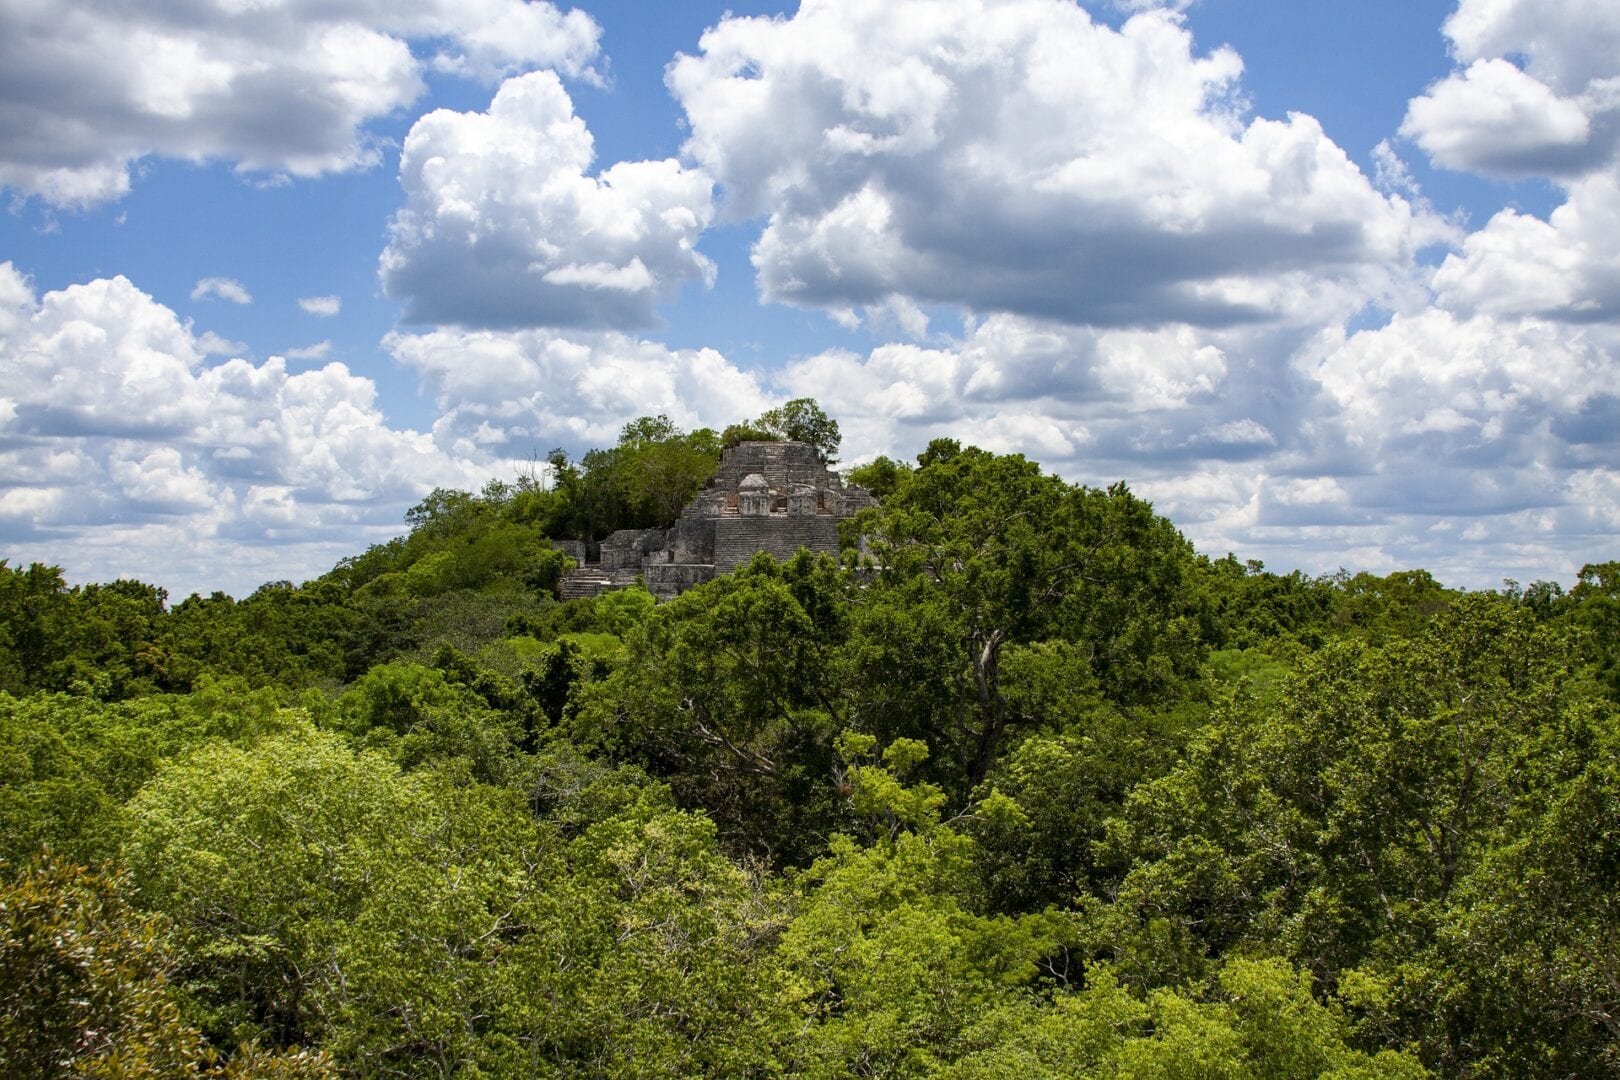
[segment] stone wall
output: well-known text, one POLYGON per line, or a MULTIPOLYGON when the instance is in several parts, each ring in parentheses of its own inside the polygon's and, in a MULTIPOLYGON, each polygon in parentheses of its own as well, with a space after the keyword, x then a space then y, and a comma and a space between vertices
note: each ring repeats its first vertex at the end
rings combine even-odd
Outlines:
POLYGON ((666 533, 666 540, 672 563, 712 563, 715 544, 715 525, 718 514, 718 510, 714 515, 685 515, 666 533))
POLYGON ((710 488, 722 492, 734 491, 746 476, 753 473, 762 475, 771 489, 785 494, 798 485, 826 486, 829 480, 828 471, 814 448, 806 444, 791 442, 745 442, 726 451, 710 488))
POLYGON ((691 588, 713 579, 718 569, 713 564, 680 563, 645 564, 642 569, 643 582, 650 593, 660 600, 670 599, 691 588))
POLYGON ((717 572, 728 572, 750 561, 756 552, 767 552, 783 562, 793 556, 801 546, 817 552, 838 553, 838 520, 830 516, 798 517, 777 514, 762 517, 723 517, 716 520, 714 565, 717 572))
POLYGON ((577 563, 582 565, 590 561, 588 545, 584 541, 578 540, 550 540, 551 547, 574 559, 577 563))
POLYGON ((663 549, 665 545, 665 531, 660 529, 642 530, 627 530, 615 531, 601 542, 599 563, 603 570, 639 568, 643 559, 651 552, 663 549))

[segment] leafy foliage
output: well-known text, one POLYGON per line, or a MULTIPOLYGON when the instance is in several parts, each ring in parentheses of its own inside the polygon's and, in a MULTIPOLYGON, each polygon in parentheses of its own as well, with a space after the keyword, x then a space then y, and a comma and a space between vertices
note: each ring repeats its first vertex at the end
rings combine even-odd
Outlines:
POLYGON ((1419 571, 1313 577, 1201 554, 1127 488, 1073 486, 1024 459, 936 439, 911 466, 881 458, 850 473, 883 500, 854 523, 861 552, 754 562, 662 605, 641 588, 561 603, 550 593, 569 561, 552 540, 594 541, 615 528, 668 523, 736 437, 802 438, 835 455, 837 425, 805 399, 717 435, 648 416, 626 426, 615 446, 477 492, 434 491, 408 513, 409 534, 344 560, 316 581, 178 601, 137 581, 70 587, 55 566, 0 567, 0 1071, 7 1075, 373 1077, 721 1076, 1162 1077, 1559 1077, 1620 1075, 1620 770, 1616 563, 1589 564, 1568 592, 1551 582, 1462 594, 1419 571))
POLYGON ((0 884, 0 1070, 9 1076, 61 1076, 159 1080, 173 1076, 258 1077, 309 1080, 333 1075, 325 1054, 296 1051, 269 1054, 252 1045, 240 1048, 225 1064, 196 1029, 185 1022, 169 981, 174 966, 160 921, 130 907, 126 879, 46 859, 30 863, 16 879, 0 884))
POLYGON ((764 413, 754 422, 754 426, 776 437, 808 444, 816 449, 823 463, 829 465, 834 464, 841 440, 841 434, 837 421, 828 416, 812 398, 797 398, 764 413))

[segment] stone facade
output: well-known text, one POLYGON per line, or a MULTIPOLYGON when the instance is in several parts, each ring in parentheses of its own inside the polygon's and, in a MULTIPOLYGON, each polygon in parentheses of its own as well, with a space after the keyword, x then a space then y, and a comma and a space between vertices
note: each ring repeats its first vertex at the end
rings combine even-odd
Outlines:
POLYGON ((723 452, 716 475, 685 508, 676 523, 667 529, 621 530, 600 541, 597 559, 566 573, 558 588, 563 600, 584 597, 633 584, 638 575, 653 595, 664 600, 744 564, 763 551, 785 561, 801 548, 837 554, 839 522, 876 502, 864 489, 848 485, 822 464, 813 446, 795 442, 746 442, 723 452))

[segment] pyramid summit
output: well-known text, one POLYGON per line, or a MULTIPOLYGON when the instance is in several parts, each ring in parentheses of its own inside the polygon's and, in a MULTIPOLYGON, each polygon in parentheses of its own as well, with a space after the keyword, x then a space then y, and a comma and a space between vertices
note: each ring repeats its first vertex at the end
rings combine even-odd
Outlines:
POLYGON ((724 450, 715 475, 684 508, 676 522, 668 528, 619 530, 595 545, 580 541, 556 543, 582 564, 563 576, 558 589, 563 600, 591 596, 632 585, 639 576, 656 598, 667 599, 750 561, 756 553, 765 552, 785 561, 801 548, 834 554, 839 550, 838 523, 877 502, 865 489, 847 484, 824 464, 813 445, 791 441, 748 441, 724 450))

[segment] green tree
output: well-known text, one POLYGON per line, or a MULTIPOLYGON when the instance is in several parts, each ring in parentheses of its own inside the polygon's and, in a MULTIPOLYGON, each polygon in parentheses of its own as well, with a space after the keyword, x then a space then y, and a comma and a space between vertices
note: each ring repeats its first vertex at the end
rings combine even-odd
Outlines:
POLYGON ((6 560, 0 559, 0 688, 16 695, 51 685, 50 668, 66 654, 71 620, 71 597, 59 567, 33 563, 26 569, 9 567, 6 560))
POLYGON ((782 441, 782 436, 751 422, 727 425, 720 437, 722 449, 730 449, 744 442, 755 441, 782 441))
POLYGON ((1082 645, 1102 693, 1119 702, 1140 703, 1173 690, 1196 669, 1200 649, 1182 580, 1192 549, 1171 525, 1119 484, 1105 492, 1068 485, 1017 454, 1002 456, 937 440, 882 507, 862 513, 853 527, 868 536, 879 567, 877 589, 903 607, 929 609, 923 621, 938 625, 958 656, 953 682, 953 715, 936 721, 935 731, 951 743, 971 783, 984 779, 995 760, 1008 727, 1025 719, 1014 712, 1002 684, 1001 658, 1008 645, 1059 638, 1082 645))
POLYGON ((815 447, 823 463, 829 465, 835 463, 841 437, 838 423, 824 412, 813 398, 796 398, 765 412, 754 423, 758 428, 784 439, 806 443, 815 447))
POLYGON ((490 706, 471 686, 454 684, 439 670, 403 661, 374 667, 336 701, 337 713, 344 726, 358 736, 362 745, 385 750, 406 769, 449 759, 461 759, 477 779, 487 782, 503 780, 513 766, 513 752, 524 737, 523 717, 490 706))
MULTIPOLYGON (((1313 656, 1268 700, 1238 696, 1189 745, 1183 762, 1167 776, 1138 785, 1108 840, 1109 854, 1127 867, 1112 904, 1092 903, 1092 945, 1135 984, 1156 985, 1205 975, 1210 961, 1239 949, 1278 950, 1331 988, 1349 987, 1382 1039, 1418 1046, 1424 1061, 1453 1075, 1523 1066, 1529 1057, 1508 1051, 1525 1029, 1500 1021, 1508 1014, 1564 1017, 1525 1051, 1545 1063, 1601 1061, 1615 1043, 1601 1022, 1603 992, 1576 971, 1602 957, 1600 925, 1609 915, 1587 884, 1608 858, 1599 836, 1610 826, 1592 795, 1608 782, 1589 768, 1612 718, 1569 664, 1570 644, 1561 629, 1508 598, 1474 593, 1434 616, 1416 637, 1374 646, 1353 635, 1313 656), (1547 867, 1549 807, 1582 806, 1557 829, 1588 839, 1595 864, 1565 849, 1556 872, 1547 867), (1514 881, 1511 866, 1528 875, 1562 874, 1565 884, 1544 893, 1514 881), (1496 981, 1514 965, 1544 965, 1509 991, 1496 981), (1584 1026, 1549 1002, 1586 1001, 1584 1026), (1520 932, 1534 921, 1546 932, 1532 946, 1520 932), (1562 939, 1571 952, 1550 960, 1548 943, 1562 939)), ((1549 1064, 1530 1075, 1570 1075, 1549 1064)))
POLYGON ((1342 571, 1331 580, 1336 587, 1335 606, 1332 621, 1339 629, 1357 631, 1377 644, 1394 637, 1408 637, 1418 633, 1429 619, 1448 608, 1459 594, 1443 587, 1427 570, 1398 571, 1381 578, 1369 573, 1351 575, 1342 571))
POLYGON ((871 462, 849 470, 845 477, 850 483, 865 489, 881 501, 891 495, 899 486, 905 474, 911 469, 906 463, 893 460, 885 456, 879 456, 871 462))
POLYGON ((1042 982, 1070 932, 1067 919, 1054 913, 1013 918, 982 913, 973 869, 972 840, 937 820, 944 794, 927 783, 907 784, 904 779, 928 754, 924 743, 902 739, 890 743, 875 761, 876 739, 855 734, 841 740, 841 752, 849 763, 852 805, 872 824, 873 840, 864 845, 848 835, 834 836, 825 855, 798 877, 799 902, 775 952, 773 979, 800 1019, 786 1062, 792 1074, 809 1076, 928 1075, 968 1048, 965 1032, 985 1015, 1023 1000, 1042 982))
POLYGON ((782 905, 771 884, 724 859, 716 849, 714 825, 704 816, 673 809, 664 790, 629 771, 612 773, 586 767, 587 776, 549 775, 573 789, 550 806, 549 818, 572 825, 560 872, 536 882, 520 915, 529 932, 513 935, 495 972, 493 1023, 500 1035, 486 1041, 493 1054, 485 1067, 491 1074, 513 1076, 779 1076, 778 1047, 787 1040, 788 1018, 764 963, 783 921, 782 905))
POLYGON ((152 776, 164 760, 189 752, 208 739, 249 740, 299 724, 298 711, 282 708, 280 693, 250 690, 238 683, 205 682, 198 691, 184 697, 154 696, 111 703, 80 695, 36 694, 21 699, 0 694, 0 857, 20 864, 44 848, 71 859, 92 863, 115 857, 129 824, 124 805, 152 776))
POLYGON ((260 1036, 276 1046, 319 1040, 328 1024, 325 994, 343 974, 333 960, 371 893, 378 869, 390 859, 394 840, 409 836, 414 798, 393 764, 377 754, 354 754, 337 737, 307 732, 270 737, 250 749, 214 744, 164 768, 130 805, 135 823, 124 853, 142 903, 172 919, 187 962, 181 973, 187 988, 206 1006, 206 1031, 224 1037, 260 1036))
POLYGON ((1193 572, 1193 585, 1199 596, 1198 608, 1202 637, 1217 650, 1286 648, 1288 642, 1296 642, 1307 648, 1319 648, 1338 628, 1332 623, 1339 597, 1332 579, 1310 577, 1298 571, 1280 575, 1267 571, 1257 559, 1241 563, 1231 553, 1218 560, 1198 559, 1193 572))
POLYGON ((1563 609, 1572 622, 1586 632, 1580 643, 1583 652, 1592 660, 1600 683, 1606 687, 1611 699, 1620 702, 1620 561, 1584 565, 1563 609))
POLYGON ((46 860, 30 862, 15 878, 0 883, 0 1071, 9 1076, 59 1076, 162 1080, 175 1076, 256 1077, 308 1080, 333 1075, 325 1055, 300 1050, 270 1055, 253 1046, 242 1047, 227 1064, 183 1018, 170 983, 176 967, 164 940, 161 921, 133 910, 127 898, 128 884, 125 877, 46 860))
POLYGON ((1314 999, 1310 979, 1278 961, 1237 959, 1224 966, 1201 995, 1165 988, 1138 999, 1124 990, 1106 968, 1094 973, 1083 990, 1058 994, 1048 1007, 1023 1002, 991 1015, 969 1034, 971 1041, 990 1044, 972 1053, 941 1074, 959 1080, 1006 1077, 1057 1078, 1185 1078, 1369 1080, 1418 1080, 1428 1074, 1414 1058, 1389 1050, 1369 1055, 1351 1046, 1352 1030, 1341 1010, 1314 999))
POLYGON ((729 844, 791 861, 805 857, 835 808, 832 739, 852 688, 840 678, 836 655, 843 635, 842 614, 855 583, 828 558, 803 552, 784 565, 761 555, 745 568, 657 607, 629 638, 626 659, 606 680, 585 690, 573 730, 578 742, 640 763, 668 780, 683 805, 704 808, 715 818, 729 844))
POLYGON ((1620 1063, 1620 902, 1613 883, 1620 878, 1620 745, 1612 715, 1587 728, 1562 731, 1552 737, 1575 737, 1562 754, 1578 753, 1586 762, 1574 776, 1555 777, 1546 798, 1516 807, 1508 841, 1493 848, 1458 886, 1439 921, 1432 948, 1394 969, 1384 981, 1388 998, 1374 1005, 1369 1025, 1423 1036, 1438 1068, 1446 1071, 1528 1077, 1612 1075, 1620 1063))
POLYGON ((1012 812, 972 819, 962 827, 977 840, 976 857, 992 907, 1002 911, 1040 911, 1049 906, 1068 907, 1081 897, 1105 897, 1118 885, 1119 860, 1105 857, 1111 823, 1122 813, 1128 795, 1139 783, 1162 776, 1174 764, 1184 741, 1174 722, 1145 710, 1125 710, 1078 695, 1072 711, 1046 705, 1044 730, 1027 736, 999 761, 979 791, 1007 799, 1012 812))

